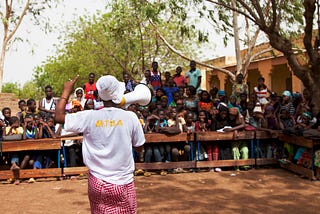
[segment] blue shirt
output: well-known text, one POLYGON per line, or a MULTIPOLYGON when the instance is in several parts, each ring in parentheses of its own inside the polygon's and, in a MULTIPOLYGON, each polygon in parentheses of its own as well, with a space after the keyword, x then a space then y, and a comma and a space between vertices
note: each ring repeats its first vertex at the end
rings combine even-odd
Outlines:
MULTIPOLYGON (((185 76, 187 78, 189 78, 190 82, 189 84, 195 87, 196 88, 197 86, 199 77, 203 76, 202 75, 200 70, 196 68, 196 70, 194 71, 188 71, 185 76)), ((199 87, 200 89, 200 86, 199 87)))
POLYGON ((168 99, 168 106, 172 103, 173 99, 173 93, 177 92, 178 90, 179 92, 179 88, 177 87, 165 87, 163 88, 168 99))

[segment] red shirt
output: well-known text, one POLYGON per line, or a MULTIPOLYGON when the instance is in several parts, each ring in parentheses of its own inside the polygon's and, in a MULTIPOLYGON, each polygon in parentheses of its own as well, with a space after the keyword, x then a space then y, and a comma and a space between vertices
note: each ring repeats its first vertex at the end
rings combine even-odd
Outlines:
POLYGON ((174 81, 177 87, 184 87, 186 82, 186 78, 182 75, 178 76, 176 76, 174 77, 174 81))
POLYGON ((154 89, 156 89, 160 87, 161 87, 161 75, 160 71, 157 71, 157 73, 154 73, 154 71, 151 71, 150 82, 150 83, 154 89))
POLYGON ((96 82, 92 83, 94 84, 89 84, 89 82, 85 83, 85 99, 90 99, 88 98, 95 99, 94 92, 96 89, 96 82))
POLYGON ((208 103, 201 101, 199 101, 199 106, 201 110, 204 110, 209 112, 210 110, 213 106, 213 102, 208 102, 208 103))

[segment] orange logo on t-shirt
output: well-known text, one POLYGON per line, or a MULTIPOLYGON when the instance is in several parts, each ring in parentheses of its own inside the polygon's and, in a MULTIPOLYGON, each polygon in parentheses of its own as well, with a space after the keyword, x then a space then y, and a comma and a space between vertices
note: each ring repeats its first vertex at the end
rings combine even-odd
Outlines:
POLYGON ((113 120, 97 120, 96 123, 96 127, 110 127, 121 126, 123 125, 122 120, 117 120, 119 121, 113 120))

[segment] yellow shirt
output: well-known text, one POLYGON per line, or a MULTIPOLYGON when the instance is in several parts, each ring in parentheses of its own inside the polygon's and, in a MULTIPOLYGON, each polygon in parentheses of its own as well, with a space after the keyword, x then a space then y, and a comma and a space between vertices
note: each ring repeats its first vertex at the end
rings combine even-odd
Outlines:
MULTIPOLYGON (((23 131, 24 133, 23 127, 16 127, 18 128, 13 128, 11 133, 12 135, 15 134, 23 134, 23 131)), ((8 134, 10 130, 11 127, 6 127, 6 134, 8 134)))

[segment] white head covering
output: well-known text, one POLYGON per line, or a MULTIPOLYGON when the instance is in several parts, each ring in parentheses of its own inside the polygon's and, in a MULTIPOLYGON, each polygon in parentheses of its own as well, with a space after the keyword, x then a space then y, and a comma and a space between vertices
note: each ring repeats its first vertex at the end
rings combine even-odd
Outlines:
POLYGON ((96 85, 98 92, 99 95, 102 100, 107 101, 112 100, 115 104, 119 104, 121 101, 125 91, 125 83, 123 82, 119 82, 115 77, 110 75, 105 75, 107 76, 103 76, 97 80, 96 85))
POLYGON ((76 91, 77 92, 79 89, 82 93, 82 97, 81 98, 82 100, 85 96, 85 93, 83 88, 81 87, 79 87, 75 89, 74 92, 74 99, 78 98, 77 97, 76 91))
MULTIPOLYGON (((77 99, 77 94, 76 93, 79 89, 82 93, 82 96, 79 101, 80 101, 82 107, 84 108, 86 100, 85 97, 85 93, 83 88, 79 87, 75 89, 74 92, 74 99, 77 99)), ((71 107, 72 105, 70 101, 71 107)))
POLYGON ((256 103, 256 105, 253 110, 254 113, 263 113, 260 103, 256 103))

